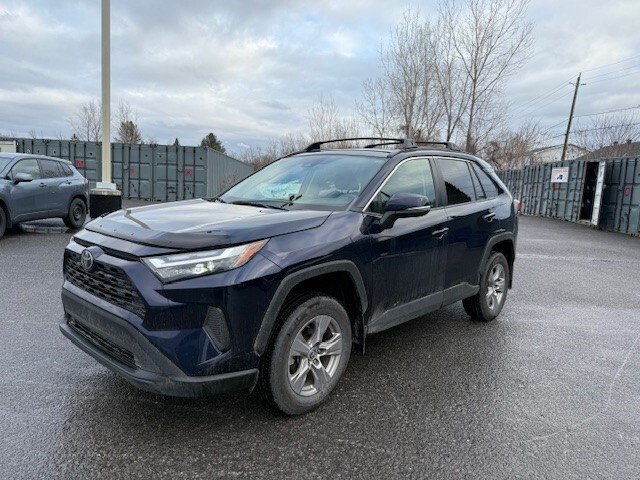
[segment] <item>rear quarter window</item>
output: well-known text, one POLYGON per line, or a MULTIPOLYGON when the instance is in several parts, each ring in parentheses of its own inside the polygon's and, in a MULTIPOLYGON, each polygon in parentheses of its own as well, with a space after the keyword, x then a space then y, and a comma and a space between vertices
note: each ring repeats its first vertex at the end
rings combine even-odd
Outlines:
POLYGON ((486 195, 486 198, 493 198, 498 196, 499 192, 498 188, 493 180, 489 176, 489 175, 476 165, 472 165, 478 177, 486 195))
POLYGON ((70 166, 64 163, 60 162, 60 166, 63 172, 64 176, 73 176, 73 172, 70 167, 70 166))

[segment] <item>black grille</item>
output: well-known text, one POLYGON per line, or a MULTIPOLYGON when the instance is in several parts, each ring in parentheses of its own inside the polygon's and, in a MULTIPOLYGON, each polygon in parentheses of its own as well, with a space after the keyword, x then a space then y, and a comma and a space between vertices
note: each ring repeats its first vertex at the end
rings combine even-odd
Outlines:
POLYGON ((70 327, 75 331, 81 335, 92 344, 119 362, 133 369, 138 369, 133 353, 126 349, 119 346, 82 324, 78 322, 72 317, 68 316, 67 321, 70 327))
POLYGON ((74 252, 66 250, 64 264, 65 279, 80 288, 112 304, 129 311, 144 319, 146 309, 145 304, 125 273, 117 267, 95 262, 92 271, 86 272, 80 264, 80 255, 74 252))

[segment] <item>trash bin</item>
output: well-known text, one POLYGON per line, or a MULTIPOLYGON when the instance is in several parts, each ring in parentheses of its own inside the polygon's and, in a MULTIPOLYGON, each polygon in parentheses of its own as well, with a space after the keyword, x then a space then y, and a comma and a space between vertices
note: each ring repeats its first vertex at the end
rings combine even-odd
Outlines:
POLYGON ((96 218, 104 214, 113 212, 122 209, 122 194, 120 190, 101 188, 95 188, 90 191, 90 207, 89 212, 91 218, 96 218))

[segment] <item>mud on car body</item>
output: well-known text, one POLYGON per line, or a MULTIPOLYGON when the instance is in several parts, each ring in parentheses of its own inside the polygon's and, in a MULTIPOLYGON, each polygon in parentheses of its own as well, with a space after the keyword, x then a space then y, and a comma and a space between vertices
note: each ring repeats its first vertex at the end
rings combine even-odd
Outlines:
POLYGON ((320 149, 331 141, 312 144, 306 150, 271 163, 217 197, 121 210, 93 221, 73 237, 65 251, 62 295, 65 317, 59 328, 74 344, 136 386, 148 391, 177 396, 196 396, 257 387, 266 400, 288 414, 303 414, 322 404, 341 377, 352 352, 364 353, 365 337, 462 299, 466 312, 476 320, 490 321, 500 313, 511 285, 517 233, 517 218, 512 197, 487 163, 448 144, 420 144, 409 139, 364 139, 371 143, 364 148, 320 149))

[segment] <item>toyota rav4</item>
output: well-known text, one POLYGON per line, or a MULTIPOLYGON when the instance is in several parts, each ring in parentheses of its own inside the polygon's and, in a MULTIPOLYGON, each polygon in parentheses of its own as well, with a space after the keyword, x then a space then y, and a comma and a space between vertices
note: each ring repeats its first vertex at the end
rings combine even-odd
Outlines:
POLYGON ((333 141, 313 143, 307 149, 267 165, 217 197, 127 209, 95 219, 73 237, 65 251, 62 297, 65 315, 61 330, 74 344, 137 387, 157 393, 179 396, 196 396, 257 387, 267 400, 287 414, 303 414, 323 403, 344 373, 352 352, 363 353, 367 336, 462 300, 466 312, 475 320, 491 321, 502 311, 512 280, 518 221, 512 196, 487 163, 446 143, 418 142, 408 139, 357 139, 371 142, 362 148, 320 149, 333 141))

